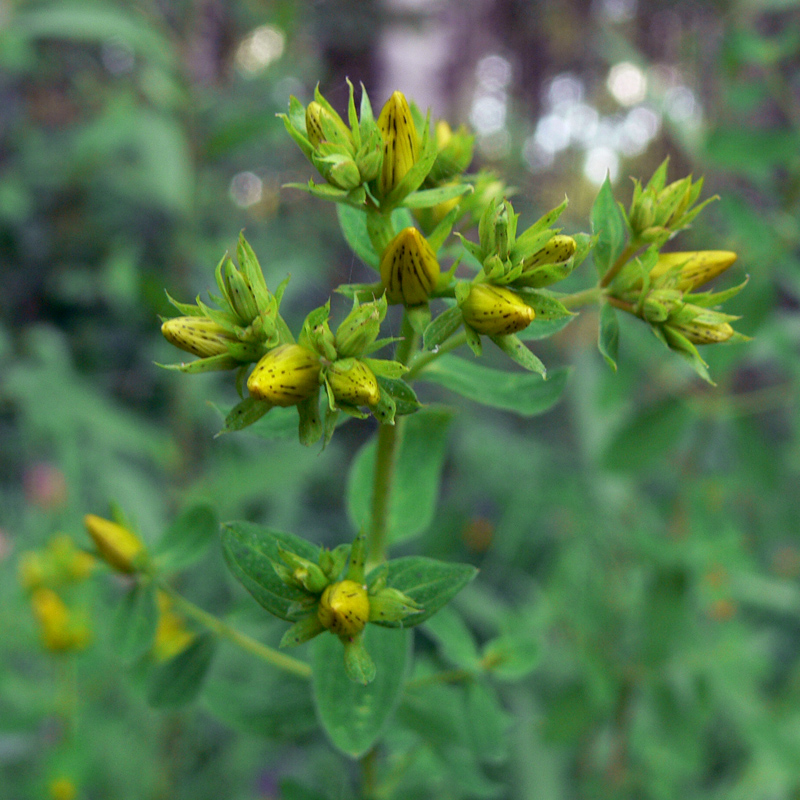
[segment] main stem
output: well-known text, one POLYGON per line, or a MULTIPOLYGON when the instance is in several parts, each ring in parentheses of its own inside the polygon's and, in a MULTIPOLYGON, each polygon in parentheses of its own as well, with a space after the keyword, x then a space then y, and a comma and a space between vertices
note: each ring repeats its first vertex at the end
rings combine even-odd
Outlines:
POLYGON ((195 605, 181 595, 166 583, 160 583, 160 588, 167 592, 175 603, 187 616, 191 617, 218 636, 227 639, 248 652, 280 669, 299 677, 309 679, 312 674, 311 667, 304 662, 287 655, 265 645, 231 627, 215 616, 195 605))
MULTIPOLYGON (((405 418, 401 416, 396 418, 394 425, 381 425, 378 434, 373 490, 368 538, 368 565, 375 565, 385 560, 386 556, 389 507, 397 457, 402 436, 405 418)), ((396 348, 395 360, 407 365, 419 344, 419 336, 412 328, 406 312, 404 310, 401 334, 403 338, 396 348)))

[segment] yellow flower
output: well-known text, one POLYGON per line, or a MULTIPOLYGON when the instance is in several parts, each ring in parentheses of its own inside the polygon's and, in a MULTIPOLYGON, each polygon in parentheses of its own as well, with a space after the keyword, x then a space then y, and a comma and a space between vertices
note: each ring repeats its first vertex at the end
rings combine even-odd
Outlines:
POLYGON ((366 587, 352 580, 346 580, 328 585, 321 597, 318 609, 318 618, 320 623, 331 632, 341 636, 352 637, 361 632, 369 620, 369 601, 366 587))
POLYGON ((488 335, 509 335, 522 330, 527 327, 534 318, 536 312, 515 293, 505 288, 489 284, 475 284, 461 307, 464 321, 477 332, 488 335))
POLYGON ((439 279, 440 267, 432 248, 419 231, 411 226, 401 231, 389 244, 384 251, 380 264, 381 279, 386 290, 386 297, 390 303, 402 303, 409 307, 427 302, 439 279))
POLYGON ((202 358, 222 355, 228 353, 228 343, 236 341, 224 328, 208 318, 195 316, 182 316, 165 320, 161 327, 162 334, 170 343, 179 348, 202 358))
POLYGON ((407 100, 401 92, 395 91, 384 106, 378 118, 377 123, 383 138, 384 155, 381 172, 378 178, 378 187, 380 194, 384 197, 392 191, 413 166, 419 157, 419 139, 407 100))
POLYGON ((660 253, 655 265, 650 272, 650 279, 655 279, 679 267, 677 288, 683 291, 691 291, 716 277, 728 269, 737 260, 737 254, 730 251, 709 251, 682 252, 660 253))
POLYGON ((95 515, 89 514, 84 517, 84 523, 97 548, 100 557, 113 568, 124 573, 130 573, 136 570, 136 562, 142 558, 146 552, 144 544, 136 534, 123 526, 95 515))
POLYGON ((343 362, 334 362, 328 371, 326 376, 334 396, 337 401, 356 406, 373 406, 380 401, 380 389, 374 373, 361 361, 348 359, 343 362))
POLYGON ((247 381, 248 390, 253 397, 276 405, 286 407, 298 404, 318 391, 321 366, 319 356, 309 349, 297 344, 285 344, 270 351, 258 363, 247 381))

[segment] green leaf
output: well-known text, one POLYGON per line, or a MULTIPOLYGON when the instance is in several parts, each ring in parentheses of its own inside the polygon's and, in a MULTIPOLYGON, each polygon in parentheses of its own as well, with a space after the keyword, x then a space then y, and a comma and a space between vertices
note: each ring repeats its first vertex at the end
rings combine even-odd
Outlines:
POLYGON ((166 530, 158 545, 156 553, 159 566, 168 570, 180 570, 190 565, 203 556, 218 531, 219 526, 215 510, 205 503, 185 509, 166 530))
POLYGON ((402 380, 386 378, 382 376, 376 376, 382 391, 386 393, 396 405, 396 415, 401 416, 413 414, 419 410, 421 406, 413 389, 406 383, 402 380))
POLYGON ((397 589, 410 597, 423 611, 401 622, 384 622, 375 624, 387 627, 412 627, 424 622, 444 606, 468 583, 477 575, 478 570, 471 565, 447 562, 420 556, 410 556, 390 560, 387 564, 387 586, 397 589))
POLYGON ((137 583, 125 596, 114 614, 113 627, 113 634, 116 654, 125 662, 133 662, 150 649, 153 643, 158 623, 158 611, 155 586, 151 583, 137 583))
POLYGON ((258 400, 251 397, 247 397, 231 409, 225 417, 223 429, 218 435, 231 432, 239 431, 255 423, 274 407, 268 402, 258 400))
POLYGON ((540 319, 536 318, 522 331, 517 334, 518 338, 523 341, 528 341, 541 340, 549 337, 557 333, 567 326, 575 317, 571 316, 567 316, 554 319, 540 319))
MULTIPOLYGON (((404 420, 404 429, 397 459, 394 485, 389 504, 388 540, 393 543, 407 540, 424 532, 432 522, 438 498, 441 472, 445 456, 447 431, 454 412, 443 408, 425 408, 404 420)), ((369 526, 377 442, 374 438, 358 452, 352 464, 347 489, 347 503, 349 515, 357 531, 369 526)))
POLYGON ((532 416, 546 412, 559 400, 566 383, 569 370, 561 368, 550 372, 546 382, 537 374, 501 371, 482 366, 458 357, 446 355, 432 362, 419 374, 418 380, 436 383, 469 399, 485 405, 512 411, 524 416, 532 416))
POLYGON ((487 642, 483 650, 482 659, 486 668, 495 677, 507 680, 519 680, 528 676, 535 668, 539 660, 540 650, 539 644, 530 631, 524 628, 518 631, 512 631, 487 642))
POLYGON ((469 184, 460 184, 439 187, 432 189, 420 190, 413 192, 405 197, 402 202, 402 205, 408 208, 428 208, 462 195, 469 192, 473 191, 473 187, 469 184))
POLYGON ((598 348, 609 366, 615 371, 617 370, 617 362, 619 338, 619 325, 615 309, 609 303, 605 303, 601 309, 599 330, 598 335, 598 348))
POLYGON ((624 218, 614 198, 609 177, 607 176, 593 205, 591 213, 592 234, 598 237, 593 252, 595 264, 601 278, 611 268, 624 249, 626 241, 626 227, 624 218))
POLYGON ((608 469, 638 473, 656 464, 663 464, 665 459, 680 440, 687 425, 692 420, 692 413, 684 404, 674 399, 670 398, 642 410, 628 419, 626 423, 613 437, 608 444, 603 457, 603 464, 608 469))
POLYGON ((216 645, 216 639, 208 633, 197 636, 189 646, 174 658, 155 667, 150 675, 147 698, 150 705, 158 708, 177 707, 193 701, 199 693, 213 657, 216 645))
POLYGON ((353 682, 346 673, 342 643, 333 635, 323 634, 314 641, 312 660, 314 693, 318 715, 325 731, 334 746, 343 753, 354 758, 360 757, 376 743, 388 724, 400 699, 411 653, 411 636, 409 631, 388 630, 371 625, 365 629, 363 642, 376 666, 376 678, 366 686, 353 682))
POLYGON ((299 589, 282 583, 271 562, 283 563, 278 552, 280 547, 316 563, 319 558, 319 547, 290 533, 282 532, 247 522, 233 522, 223 525, 222 538, 223 551, 230 570, 239 581, 267 611, 284 620, 294 621, 288 611, 293 603, 306 599, 307 595, 299 589))
POLYGON ((477 669, 479 657, 477 647, 473 635, 459 614, 450 607, 445 607, 424 623, 424 631, 435 639, 442 656, 454 666, 466 669, 477 669))
POLYGON ((511 716, 503 707, 494 689, 486 681, 470 682, 466 687, 466 719, 469 738, 476 758, 483 763, 498 764, 506 760, 509 754, 509 730, 511 723, 511 716))
POLYGON ((380 257, 374 248, 367 232, 366 215, 364 211, 340 204, 336 207, 340 228, 345 239, 351 248, 363 262, 377 270, 380 262, 380 257))

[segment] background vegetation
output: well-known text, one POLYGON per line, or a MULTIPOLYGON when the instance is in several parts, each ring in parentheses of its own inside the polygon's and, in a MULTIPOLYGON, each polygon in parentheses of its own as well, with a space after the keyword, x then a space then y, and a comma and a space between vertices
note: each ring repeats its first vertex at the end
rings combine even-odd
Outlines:
MULTIPOLYGON (((800 563, 796 384, 800 376, 800 6, 791 0, 535 2, 490 0, 273 2, 61 0, 0 5, 0 253, 2 257, 0 409, 0 783, 9 798, 48 797, 57 778, 66 774, 85 798, 278 798, 310 800, 354 797, 354 771, 319 734, 307 689, 225 647, 198 702, 184 711, 150 710, 135 671, 110 645, 112 611, 121 588, 102 580, 80 586, 73 599, 90 621, 95 643, 70 664, 43 651, 26 596, 15 579, 20 554, 65 531, 84 545, 83 513, 105 513, 113 498, 150 538, 192 500, 213 500, 222 518, 246 518, 332 545, 352 535, 345 505, 347 470, 369 427, 346 425, 322 455, 285 438, 242 433, 213 440, 224 409, 236 399, 216 374, 180 379, 153 364, 173 360, 158 330, 158 314, 170 313, 162 287, 185 299, 211 287, 213 267, 244 227, 272 286, 292 273, 284 313, 296 323, 338 283, 370 279, 339 236, 333 209, 280 185, 309 177, 309 168, 276 119, 293 93, 307 102, 315 84, 343 111, 347 77, 364 82, 377 108, 394 88, 478 133, 478 159, 517 186, 514 204, 527 224, 569 194, 567 232, 583 228, 606 168, 625 197, 630 175, 647 178, 667 154, 673 176, 706 174, 706 193, 723 196, 680 241, 681 249, 735 249, 749 288, 730 304, 753 342, 707 353, 717 388, 705 385, 634 320, 624 320, 618 373, 611 373, 595 350, 596 318, 590 311, 537 351, 549 366, 575 365, 563 401, 548 414, 528 421, 461 402, 443 446, 440 503, 416 550, 481 567, 480 578, 417 635, 421 664, 469 666, 482 642, 510 630, 537 645, 521 667, 529 675, 465 706, 447 684, 422 687, 398 711, 398 724, 379 756, 397 780, 380 788, 386 798, 800 798, 800 563)), ((182 592, 267 642, 282 633, 229 578, 216 549, 182 578, 182 592)))

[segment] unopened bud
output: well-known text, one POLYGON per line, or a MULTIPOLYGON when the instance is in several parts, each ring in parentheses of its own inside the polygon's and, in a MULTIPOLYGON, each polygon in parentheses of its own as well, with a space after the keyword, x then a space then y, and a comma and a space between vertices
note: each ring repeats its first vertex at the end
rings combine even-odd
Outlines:
POLYGON ((713 324, 689 321, 678 324, 670 325, 674 330, 681 334, 693 344, 698 345, 721 343, 728 341, 734 334, 734 330, 730 324, 726 322, 713 324))
POLYGON ((389 244, 384 251, 380 264, 380 273, 389 303, 402 303, 409 307, 425 303, 438 282, 440 271, 440 267, 435 254, 428 242, 416 228, 408 227, 401 231, 389 244))
POLYGON ((381 172, 378 179, 378 187, 380 194, 384 197, 392 191, 413 166, 419 157, 419 138, 407 100, 401 92, 395 91, 384 106, 378 118, 377 123, 383 138, 383 160, 381 172))
POLYGON ((659 277, 674 269, 679 268, 677 288, 682 291, 690 291, 708 282, 728 269, 737 259, 736 253, 729 251, 709 251, 661 253, 655 265, 650 272, 651 280, 659 277))
POLYGON ((316 101, 312 101, 307 107, 305 116, 308 139, 315 148, 322 142, 326 141, 336 144, 353 145, 352 134, 338 114, 333 113, 316 101))
POLYGON ((356 406, 373 406, 380 401, 380 389, 375 375, 363 362, 355 359, 348 359, 334 362, 329 369, 326 376, 336 401, 356 406))
POLYGON ((112 567, 120 572, 129 573, 136 571, 136 562, 142 559, 145 553, 145 548, 143 543, 137 535, 123 526, 95 515, 89 514, 84 517, 84 524, 96 547, 101 558, 112 567))
POLYGON ((187 628, 184 618, 174 611, 172 600, 166 592, 158 590, 157 595, 157 601, 159 616, 152 651, 154 658, 161 662, 169 660, 175 657, 189 646, 196 636, 187 628))
POLYGON ((353 580, 345 580, 330 585, 326 588, 321 597, 318 609, 318 619, 325 628, 340 636, 352 637, 361 632, 369 620, 369 600, 366 588, 353 580))
POLYGON ((32 608, 41 628, 42 642, 47 649, 58 652, 84 648, 90 639, 89 629, 82 625, 78 625, 73 621, 69 610, 59 595, 50 588, 39 588, 32 593, 31 600, 32 608))
POLYGON ((524 258, 522 262, 525 270, 529 270, 545 264, 556 264, 568 261, 574 254, 576 250, 576 242, 572 237, 565 235, 557 234, 550 239, 542 248, 524 258))
POLYGON ((414 615, 418 614, 423 610, 415 601, 399 590, 386 586, 370 597, 369 620, 373 622, 382 623, 399 622, 414 615))
POLYGON ((183 350, 203 358, 220 355, 228 353, 228 343, 237 341, 224 328, 206 317, 188 316, 170 318, 162 324, 161 331, 164 337, 173 345, 183 350))
POLYGON ((379 334, 380 330, 380 325, 386 314, 386 299, 382 296, 380 299, 356 306, 337 328, 335 339, 336 352, 343 358, 361 355, 367 347, 373 343, 379 334))
POLYGON ((522 330, 527 327, 534 318, 536 312, 515 293, 505 288, 489 284, 474 284, 461 307, 464 321, 477 332, 488 335, 509 335, 522 330))
POLYGON ((296 344, 285 344, 270 351, 258 363, 247 381, 248 390, 254 398, 284 407, 296 405, 318 391, 321 366, 319 357, 313 351, 296 344))

